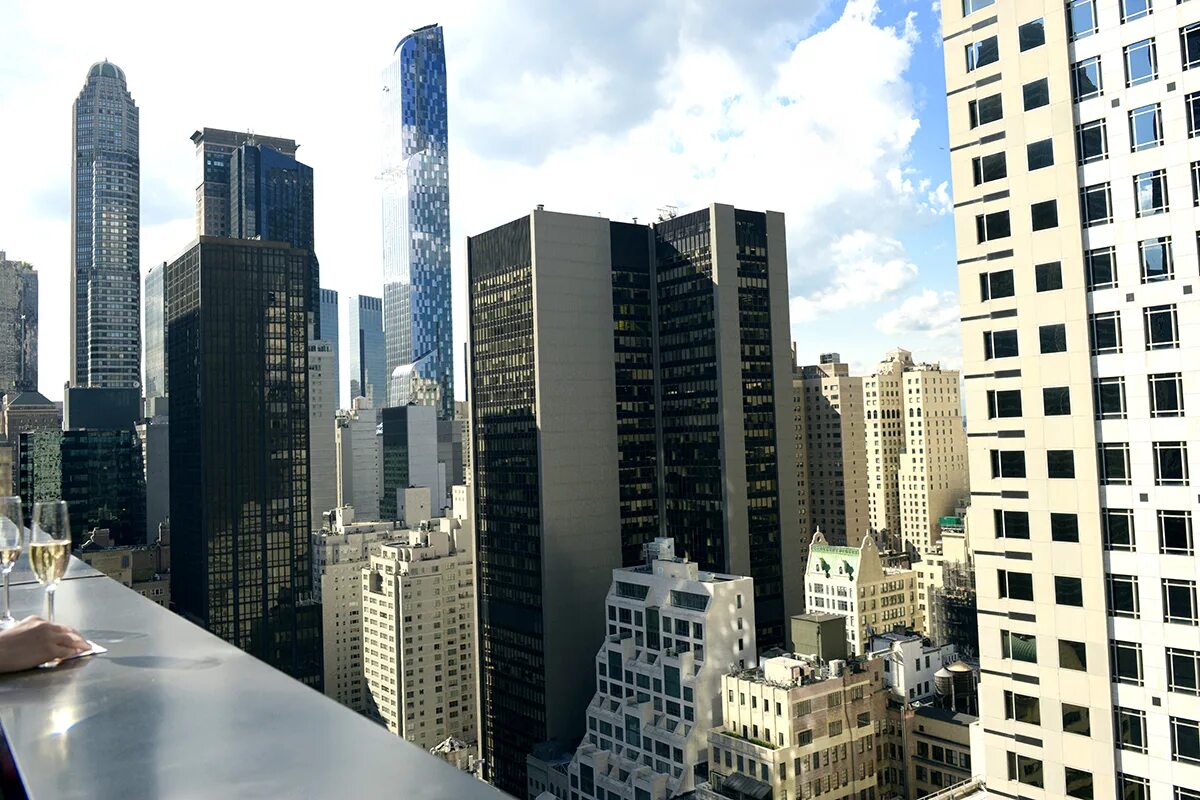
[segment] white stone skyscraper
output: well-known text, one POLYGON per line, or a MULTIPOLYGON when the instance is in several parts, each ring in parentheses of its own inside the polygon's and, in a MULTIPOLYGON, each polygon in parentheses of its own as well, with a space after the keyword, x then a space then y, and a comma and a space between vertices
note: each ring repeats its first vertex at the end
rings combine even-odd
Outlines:
POLYGON ((954 191, 971 485, 971 538, 977 580, 981 668, 980 699, 988 793, 1003 796, 1192 800, 1200 796, 1200 619, 1195 543, 1197 420, 1200 343, 1195 205, 1200 201, 1200 3, 1171 0, 969 0, 942 3, 951 167, 954 191))
POLYGON ((140 200, 139 111, 127 87, 125 73, 114 64, 105 61, 94 64, 72 109, 72 248, 70 381, 72 385, 111 388, 136 388, 141 386, 140 307, 140 200))
POLYGON ((4 251, 0 250, 0 395, 8 392, 37 391, 38 343, 38 273, 30 264, 17 260, 8 260, 4 251))

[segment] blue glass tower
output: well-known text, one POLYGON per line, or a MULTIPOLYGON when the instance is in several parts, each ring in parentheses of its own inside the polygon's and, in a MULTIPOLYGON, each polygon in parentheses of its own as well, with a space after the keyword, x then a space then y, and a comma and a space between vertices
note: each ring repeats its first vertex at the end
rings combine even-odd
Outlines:
POLYGON ((348 301, 349 317, 348 327, 350 338, 350 399, 361 396, 371 398, 373 406, 378 408, 386 404, 385 387, 385 368, 386 362, 382 315, 382 302, 380 298, 362 295, 350 296, 348 301))
POLYGON ((383 312, 389 397, 376 401, 379 405, 436 404, 439 418, 452 419, 454 402, 449 215, 446 76, 442 27, 433 25, 417 29, 400 41, 383 76, 384 151, 383 156, 383 312))

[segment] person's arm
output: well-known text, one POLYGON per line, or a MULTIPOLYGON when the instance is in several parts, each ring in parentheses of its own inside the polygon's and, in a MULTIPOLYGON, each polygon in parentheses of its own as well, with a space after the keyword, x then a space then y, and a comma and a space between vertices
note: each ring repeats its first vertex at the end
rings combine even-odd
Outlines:
POLYGON ((52 660, 69 657, 90 649, 87 641, 69 626, 49 622, 37 616, 29 616, 10 628, 0 631, 0 673, 14 672, 29 669, 52 660))

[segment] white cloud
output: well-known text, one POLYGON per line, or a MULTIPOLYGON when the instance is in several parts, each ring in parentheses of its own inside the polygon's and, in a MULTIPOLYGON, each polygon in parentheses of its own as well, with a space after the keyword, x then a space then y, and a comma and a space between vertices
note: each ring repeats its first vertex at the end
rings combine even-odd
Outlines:
POLYGON ((938 292, 926 289, 919 294, 907 298, 896 308, 882 315, 876 322, 876 327, 880 332, 890 335, 903 335, 920 334, 926 337, 956 336, 958 332, 959 316, 959 307, 957 295, 952 292, 938 292))
POLYGON ((824 314, 888 300, 913 283, 918 274, 918 267, 905 257, 904 249, 899 241, 861 230, 856 230, 839 238, 829 247, 829 261, 834 276, 830 284, 810 295, 793 297, 791 303, 791 319, 793 324, 810 321, 824 314))

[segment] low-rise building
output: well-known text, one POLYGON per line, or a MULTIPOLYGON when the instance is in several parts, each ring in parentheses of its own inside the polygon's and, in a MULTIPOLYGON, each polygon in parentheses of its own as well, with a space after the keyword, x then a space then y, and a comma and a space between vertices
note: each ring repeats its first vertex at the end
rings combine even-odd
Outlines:
POLYGON ((978 717, 944 708, 933 703, 907 707, 904 712, 905 743, 908 754, 906 783, 908 800, 917 800, 971 780, 979 772, 972 759, 972 742, 978 748, 982 746, 982 729, 978 717))
POLYGON ((765 659, 758 668, 736 671, 723 677, 721 699, 724 723, 710 734, 709 792, 724 797, 765 797, 794 800, 819 796, 828 800, 886 797, 888 793, 879 773, 880 737, 886 722, 888 698, 880 659, 823 662, 807 657, 788 655, 765 659))
POLYGON ((477 751, 476 708, 474 533, 468 511, 466 486, 454 486, 452 515, 422 522, 416 528, 397 531, 390 542, 382 544, 361 572, 361 591, 363 606, 363 658, 367 689, 367 713, 381 721, 390 731, 428 750, 454 737, 470 746, 470 753, 460 747, 453 750, 456 760, 475 759, 477 751))
POLYGON ((88 533, 88 538, 75 549, 75 555, 90 566, 128 587, 160 606, 169 607, 170 593, 170 545, 169 526, 165 523, 160 526, 158 538, 152 544, 131 546, 116 545, 108 529, 94 529, 88 533))
POLYGON ((934 697, 936 689, 935 675, 939 670, 958 661, 958 654, 954 645, 940 645, 921 635, 910 631, 896 631, 871 637, 865 647, 865 656, 883 659, 885 681, 896 699, 904 704, 927 700, 934 697))
POLYGON ((806 610, 811 613, 831 613, 847 617, 846 636, 851 654, 862 654, 866 642, 874 633, 900 627, 923 631, 923 620, 919 612, 916 574, 914 570, 885 566, 872 536, 866 536, 858 547, 842 547, 829 544, 818 530, 811 545, 805 579, 806 610))
POLYGON ((665 800, 689 791, 706 778, 709 764, 708 733, 722 724, 722 676, 732 667, 754 666, 756 657, 753 579, 701 571, 697 564, 675 555, 673 539, 657 538, 648 548, 647 565, 616 569, 606 602, 608 636, 596 655, 596 693, 587 709, 587 731, 569 767, 572 800, 665 800))

